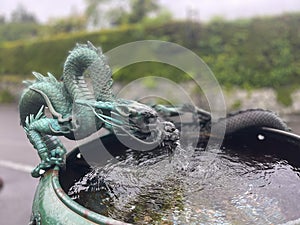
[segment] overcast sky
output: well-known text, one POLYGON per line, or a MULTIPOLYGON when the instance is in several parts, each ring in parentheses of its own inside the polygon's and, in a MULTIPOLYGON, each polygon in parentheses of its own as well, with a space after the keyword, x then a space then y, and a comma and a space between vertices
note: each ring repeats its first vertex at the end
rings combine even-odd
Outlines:
MULTIPOLYGON (((255 15, 262 15, 279 14, 286 12, 300 11, 300 0, 176 0, 178 1, 170 0, 159 0, 161 4, 170 10, 176 17, 185 18, 189 15, 197 19, 206 21, 215 16, 221 16, 228 19, 234 19, 240 17, 251 17, 255 15), (192 14, 187 12, 193 10, 192 14)), ((0 0, 0 15, 4 15, 7 19, 13 9, 15 9, 18 4, 23 4, 28 10, 30 12, 34 13, 38 20, 45 23, 50 18, 66 16, 77 11, 82 13, 85 7, 84 0, 5 0, 0 0)))

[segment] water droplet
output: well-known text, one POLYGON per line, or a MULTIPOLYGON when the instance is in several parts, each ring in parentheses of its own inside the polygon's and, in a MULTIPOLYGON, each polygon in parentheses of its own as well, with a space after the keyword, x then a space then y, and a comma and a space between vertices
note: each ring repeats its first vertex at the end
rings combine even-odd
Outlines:
POLYGON ((258 134, 257 138, 259 138, 257 139, 261 141, 265 140, 265 136, 262 134, 258 134))

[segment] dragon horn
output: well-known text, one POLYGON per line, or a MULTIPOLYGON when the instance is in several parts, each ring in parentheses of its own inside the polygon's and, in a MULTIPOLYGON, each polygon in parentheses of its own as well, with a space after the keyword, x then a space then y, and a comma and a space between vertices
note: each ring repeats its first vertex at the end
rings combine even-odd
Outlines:
POLYGON ((32 73, 36 78, 37 80, 42 81, 44 80, 44 76, 41 74, 37 72, 33 71, 32 73))
POLYGON ((52 82, 57 82, 57 80, 54 75, 49 72, 47 74, 49 78, 52 82))
POLYGON ((34 83, 34 81, 26 80, 22 82, 22 83, 28 87, 34 83))
POLYGON ((100 54, 98 55, 102 54, 102 52, 101 48, 98 48, 93 45, 90 41, 87 41, 87 45, 88 47, 96 52, 98 53, 96 54, 100 54))

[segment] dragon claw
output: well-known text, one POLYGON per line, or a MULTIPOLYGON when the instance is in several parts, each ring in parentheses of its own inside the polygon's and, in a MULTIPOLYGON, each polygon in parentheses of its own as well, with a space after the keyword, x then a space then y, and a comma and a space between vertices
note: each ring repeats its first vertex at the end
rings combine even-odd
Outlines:
POLYGON ((65 148, 59 147, 58 148, 51 150, 48 157, 44 158, 33 170, 31 173, 32 177, 36 177, 35 178, 39 177, 47 170, 52 167, 56 165, 61 166, 64 162, 64 156, 66 152, 65 148))
POLYGON ((38 166, 32 170, 31 175, 32 177, 37 178, 41 176, 40 172, 41 170, 39 166, 38 166))
POLYGON ((43 161, 33 169, 31 173, 32 177, 37 178, 41 176, 45 171, 51 167, 51 166, 52 165, 47 162, 43 161))

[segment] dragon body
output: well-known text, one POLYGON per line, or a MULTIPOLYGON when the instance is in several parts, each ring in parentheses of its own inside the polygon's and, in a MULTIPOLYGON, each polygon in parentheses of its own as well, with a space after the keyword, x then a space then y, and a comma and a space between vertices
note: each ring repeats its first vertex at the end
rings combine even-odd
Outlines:
MULTIPOLYGON (((32 177, 39 177, 46 170, 56 165, 62 165, 66 151, 58 136, 64 136, 70 139, 82 139, 92 134, 103 127, 115 132, 124 133, 131 136, 131 139, 143 144, 156 146, 160 141, 173 133, 177 129, 170 123, 157 121, 157 112, 150 107, 134 101, 115 98, 112 93, 112 72, 105 58, 100 49, 96 48, 89 42, 86 44, 78 44, 70 53, 65 62, 62 78, 62 81, 58 81, 52 74, 48 73, 48 77, 35 72, 36 81, 25 81, 28 87, 22 94, 19 105, 20 116, 20 120, 28 138, 38 153, 41 160, 40 164, 32 171, 32 177), (150 123, 155 123, 156 133, 148 127, 150 123), (86 77, 90 77, 91 81, 92 87, 86 82, 86 77), (50 112, 50 116, 46 116, 45 107, 50 112), (159 122, 163 126, 157 126, 159 122), (137 138, 134 134, 138 134, 137 138)), ((179 139, 176 134, 174 140, 179 139)))

